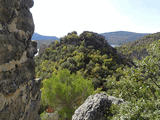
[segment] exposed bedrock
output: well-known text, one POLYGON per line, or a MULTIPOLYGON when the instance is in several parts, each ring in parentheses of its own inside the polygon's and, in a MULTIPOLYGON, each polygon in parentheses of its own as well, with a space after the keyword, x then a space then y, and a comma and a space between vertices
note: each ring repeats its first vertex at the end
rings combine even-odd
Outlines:
POLYGON ((123 103, 123 100, 118 98, 116 98, 112 96, 108 96, 104 93, 100 93, 93 95, 89 96, 85 102, 77 109, 72 117, 72 120, 106 120, 105 115, 107 108, 111 108, 109 107, 113 104, 118 104, 123 103))
POLYGON ((0 120, 39 120, 40 118, 38 114, 39 107, 40 103, 40 80, 35 80, 35 64, 33 59, 34 55, 37 51, 36 45, 37 46, 36 42, 31 41, 31 38, 34 31, 34 24, 32 16, 30 9, 33 5, 33 0, 0 0, 0 120))

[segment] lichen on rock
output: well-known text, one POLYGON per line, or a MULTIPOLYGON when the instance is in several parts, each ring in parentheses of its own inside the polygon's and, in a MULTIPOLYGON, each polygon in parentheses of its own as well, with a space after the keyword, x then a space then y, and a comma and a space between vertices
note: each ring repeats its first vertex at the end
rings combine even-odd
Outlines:
POLYGON ((40 118, 38 114, 40 103, 40 80, 35 80, 35 64, 33 58, 37 50, 37 44, 31 41, 32 34, 34 33, 34 24, 32 16, 30 9, 33 5, 33 0, 0 0, 0 89, 0 120, 39 120, 40 118))
POLYGON ((108 107, 109 109, 112 104, 119 104, 123 102, 123 100, 118 98, 116 98, 112 96, 108 96, 104 93, 100 93, 93 95, 89 96, 85 102, 77 109, 72 117, 72 120, 103 120, 107 119, 105 117, 106 109, 107 109, 108 107))

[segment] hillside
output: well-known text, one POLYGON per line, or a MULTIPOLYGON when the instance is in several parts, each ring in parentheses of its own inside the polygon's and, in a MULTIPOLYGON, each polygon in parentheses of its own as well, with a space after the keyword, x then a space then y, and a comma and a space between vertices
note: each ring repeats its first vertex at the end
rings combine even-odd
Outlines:
POLYGON ((110 45, 120 45, 125 44, 125 43, 134 41, 139 39, 145 36, 145 35, 149 35, 146 33, 137 33, 125 31, 119 31, 115 32, 110 32, 100 34, 103 35, 106 39, 110 45))
POLYGON ((32 41, 33 40, 37 41, 38 45, 37 46, 38 50, 42 45, 47 45, 47 46, 53 42, 54 40, 58 40, 60 39, 54 36, 47 36, 41 35, 37 33, 34 33, 32 37, 32 41))
POLYGON ((128 43, 121 46, 117 48, 119 52, 123 54, 127 57, 132 59, 137 58, 137 59, 141 59, 146 56, 148 55, 147 48, 148 50, 149 45, 153 43, 154 41, 158 41, 160 38, 160 32, 159 32, 157 33, 156 33, 145 36, 142 38, 133 42, 128 43))
POLYGON ((93 80, 93 81, 95 88, 96 88, 102 85, 108 75, 111 75, 116 73, 115 71, 118 67, 129 64, 128 60, 124 58, 119 54, 117 53, 116 49, 115 49, 108 44, 104 37, 96 33, 90 32, 84 32, 78 36, 76 32, 73 32, 60 39, 60 42, 57 41, 52 44, 45 50, 43 54, 41 54, 36 58, 37 66, 37 77, 40 77, 45 78, 50 77, 50 74, 55 71, 60 69, 64 69, 64 68, 68 69, 73 73, 82 72, 83 76, 93 80), (53 66, 51 67, 48 66, 53 66))

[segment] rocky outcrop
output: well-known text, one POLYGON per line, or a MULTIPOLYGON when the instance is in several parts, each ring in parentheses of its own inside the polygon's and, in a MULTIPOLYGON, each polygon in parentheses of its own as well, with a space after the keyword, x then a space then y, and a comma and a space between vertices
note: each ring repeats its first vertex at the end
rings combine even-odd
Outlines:
POLYGON ((86 47, 88 48, 101 49, 105 47, 109 47, 111 49, 116 50, 110 46, 105 39, 104 36, 100 35, 100 34, 88 31, 85 31, 78 36, 77 32, 76 31, 72 31, 74 32, 68 33, 68 35, 63 37, 63 38, 60 39, 60 43, 62 44, 73 45, 78 45, 83 44, 80 42, 84 41, 85 48, 86 47))
POLYGON ((104 36, 101 35, 97 33, 86 31, 85 31, 81 34, 80 35, 80 41, 84 41, 86 47, 92 46, 94 49, 103 49, 105 47, 110 47, 111 50, 113 48, 111 47, 110 46, 105 39, 104 36))
POLYGON ((0 120, 39 120, 38 112, 40 100, 40 80, 35 80, 35 66, 33 58, 37 50, 36 49, 37 43, 31 41, 31 37, 34 31, 34 23, 29 9, 33 6, 33 0, 0 0, 0 120))
POLYGON ((110 107, 112 103, 113 104, 119 104, 123 102, 123 101, 124 100, 120 99, 110 96, 108 96, 104 93, 100 93, 98 94, 92 95, 88 97, 86 101, 76 110, 72 118, 72 120, 105 120, 105 117, 106 109, 110 107))

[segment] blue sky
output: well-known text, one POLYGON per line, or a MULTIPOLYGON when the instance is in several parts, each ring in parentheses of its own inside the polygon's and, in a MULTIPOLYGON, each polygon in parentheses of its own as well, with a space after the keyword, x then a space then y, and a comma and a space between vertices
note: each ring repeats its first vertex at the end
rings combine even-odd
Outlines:
POLYGON ((87 30, 97 32, 99 33, 115 31, 122 31, 120 30, 129 31, 143 33, 151 33, 160 32, 160 0, 35 0, 35 4, 31 11, 33 14, 35 25, 35 32, 45 35, 52 35, 56 36, 61 37, 74 30, 80 33, 87 30))
MULTIPOLYGON (((159 31, 160 23, 160 9, 159 4, 160 6, 160 0, 112 0, 113 5, 120 13, 121 14, 128 16, 135 24, 140 26, 145 29, 149 29, 148 32, 152 31, 154 32, 159 31)), ((142 31, 143 33, 143 30, 142 31)), ((144 31, 145 33, 145 30, 144 31)))

